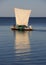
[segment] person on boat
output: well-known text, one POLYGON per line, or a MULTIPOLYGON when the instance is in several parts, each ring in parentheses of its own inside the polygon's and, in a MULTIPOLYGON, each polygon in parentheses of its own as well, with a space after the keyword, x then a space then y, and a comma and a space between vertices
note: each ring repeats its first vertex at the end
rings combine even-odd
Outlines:
POLYGON ((15 24, 13 26, 15 29, 15 24))

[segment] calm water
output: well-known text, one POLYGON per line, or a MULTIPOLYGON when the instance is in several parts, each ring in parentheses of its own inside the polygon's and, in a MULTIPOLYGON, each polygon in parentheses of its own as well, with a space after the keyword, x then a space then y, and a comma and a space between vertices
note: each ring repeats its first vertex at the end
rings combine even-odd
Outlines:
POLYGON ((15 20, 13 19, 0 19, 0 65, 16 65, 14 64, 19 65, 46 65, 46 18, 33 18, 28 21, 30 22, 29 25, 32 24, 32 26, 34 29, 34 31, 29 31, 31 32, 27 31, 23 32, 19 31, 21 32, 17 31, 13 31, 10 29, 10 25, 11 27, 13 23, 14 25, 15 20))

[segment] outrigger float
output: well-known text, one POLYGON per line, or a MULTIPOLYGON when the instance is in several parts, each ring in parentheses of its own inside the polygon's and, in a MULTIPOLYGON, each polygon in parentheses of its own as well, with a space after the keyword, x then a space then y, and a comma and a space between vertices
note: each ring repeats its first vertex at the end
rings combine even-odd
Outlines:
POLYGON ((24 27, 20 25, 21 26, 16 27, 18 26, 12 27, 10 28, 13 30, 24 31, 32 31, 32 27, 31 26, 29 27, 24 27))
POLYGON ((31 14, 31 10, 27 10, 23 9, 14 8, 15 13, 16 25, 14 25, 10 28, 13 30, 18 30, 23 31, 21 30, 28 31, 32 31, 32 26, 30 26, 32 25, 28 26, 28 22, 30 14, 31 14))

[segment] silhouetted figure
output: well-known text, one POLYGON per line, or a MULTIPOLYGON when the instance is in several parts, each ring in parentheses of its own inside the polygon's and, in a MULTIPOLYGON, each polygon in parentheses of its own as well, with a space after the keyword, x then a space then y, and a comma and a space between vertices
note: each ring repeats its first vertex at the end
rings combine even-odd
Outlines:
POLYGON ((13 26, 15 29, 15 24, 13 26))

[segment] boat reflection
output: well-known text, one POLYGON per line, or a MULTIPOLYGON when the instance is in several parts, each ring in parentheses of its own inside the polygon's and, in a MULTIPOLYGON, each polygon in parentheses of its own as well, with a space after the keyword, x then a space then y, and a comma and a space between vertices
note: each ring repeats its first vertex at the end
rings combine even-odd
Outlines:
POLYGON ((15 50, 15 54, 16 62, 20 61, 18 62, 28 62, 30 59, 31 52, 30 54, 31 50, 30 45, 29 35, 29 32, 27 31, 24 32, 20 31, 21 32, 17 31, 15 33, 15 47, 14 45, 16 52, 15 50))

